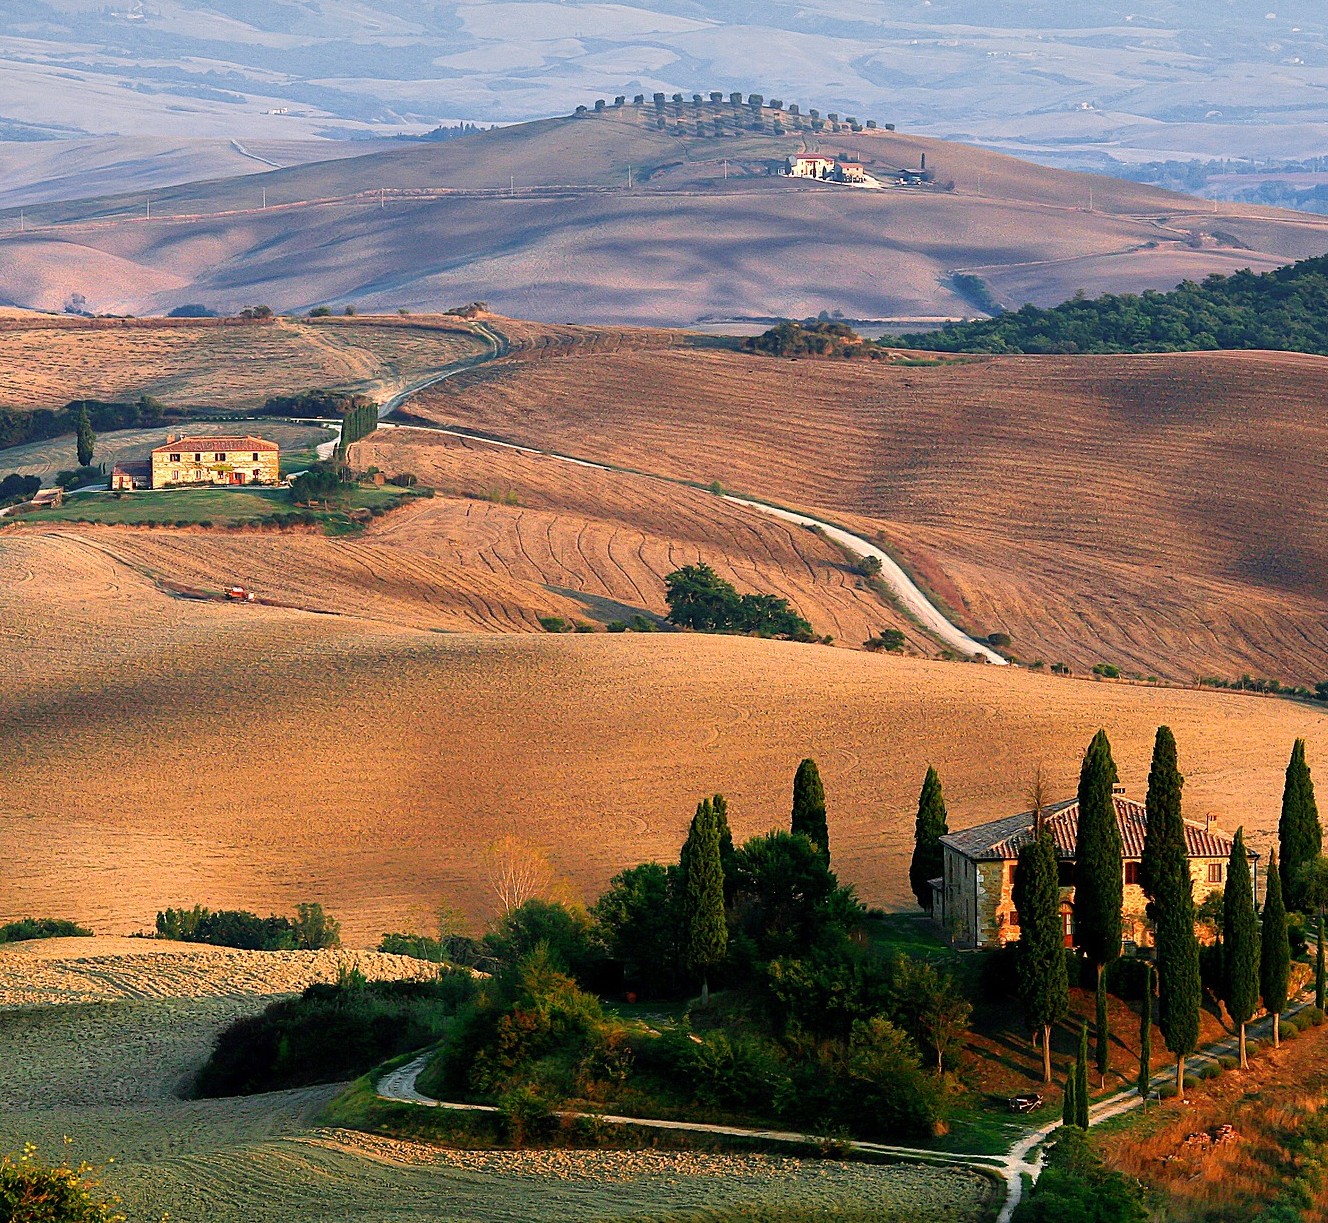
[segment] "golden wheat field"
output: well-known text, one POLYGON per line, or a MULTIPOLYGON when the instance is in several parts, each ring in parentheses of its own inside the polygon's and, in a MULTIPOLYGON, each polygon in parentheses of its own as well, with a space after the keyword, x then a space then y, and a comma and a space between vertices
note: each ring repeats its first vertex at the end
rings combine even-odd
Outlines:
POLYGON ((55 408, 80 398, 121 399, 151 395, 174 407, 218 407, 243 411, 260 407, 270 395, 333 389, 380 395, 395 393, 423 375, 485 350, 485 344, 462 323, 439 318, 334 318, 241 323, 231 320, 84 320, 28 316, 0 325, 0 406, 20 409, 55 408))
POLYGON ((370 945, 387 929, 428 927, 439 903, 458 905, 476 922, 492 912, 483 848, 511 832, 546 850, 575 890, 590 900, 616 870, 645 859, 675 855, 698 797, 721 790, 729 795, 735 833, 745 837, 786 821, 792 772, 805 754, 819 759, 827 783, 836 868, 870 903, 903 904, 916 791, 928 762, 942 772, 954 828, 1024 807, 1026 784, 1042 761, 1058 794, 1071 792, 1082 748, 1099 724, 1110 729, 1124 781, 1142 789, 1155 725, 1170 722, 1180 741, 1189 813, 1244 825, 1263 849, 1277 822, 1282 770, 1293 737, 1306 736, 1316 762, 1328 743, 1319 709, 1265 698, 1091 683, 964 664, 882 657, 821 646, 681 635, 440 634, 352 616, 171 598, 136 569, 74 534, 0 536, 0 767, 4 776, 0 852, 7 863, 0 916, 45 912, 77 918, 108 934, 144 929, 162 906, 198 903, 274 912, 317 898, 342 919, 350 944, 370 945))
POLYGON ((1183 680, 1246 673, 1304 683, 1328 675, 1328 556, 1323 512, 1313 495, 1328 468, 1328 436, 1318 408, 1328 390, 1328 361, 1293 354, 1237 353, 1125 357, 1004 357, 935 365, 787 360, 678 346, 657 350, 591 354, 568 346, 499 363, 434 388, 411 403, 416 416, 590 459, 736 490, 823 513, 884 541, 973 633, 1009 632, 1018 657, 1085 668, 1104 660, 1131 672, 1183 680))

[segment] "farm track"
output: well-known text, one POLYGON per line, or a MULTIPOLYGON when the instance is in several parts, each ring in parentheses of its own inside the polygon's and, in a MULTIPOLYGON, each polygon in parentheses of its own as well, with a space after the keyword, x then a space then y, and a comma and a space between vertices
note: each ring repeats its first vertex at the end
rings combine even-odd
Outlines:
POLYGON ((1302 682, 1328 674, 1328 548, 1328 516, 1298 494, 1324 480, 1328 438, 1315 406, 1328 392, 1328 361, 1291 354, 1240 353, 1131 357, 991 358, 933 368, 842 362, 789 361, 675 347, 490 367, 487 376, 431 390, 414 400, 411 412, 435 424, 540 449, 570 451, 609 465, 727 489, 822 515, 888 550, 974 636, 1006 630, 1019 656, 1087 668, 1105 660, 1129 671, 1189 682, 1197 675, 1263 674, 1302 682))

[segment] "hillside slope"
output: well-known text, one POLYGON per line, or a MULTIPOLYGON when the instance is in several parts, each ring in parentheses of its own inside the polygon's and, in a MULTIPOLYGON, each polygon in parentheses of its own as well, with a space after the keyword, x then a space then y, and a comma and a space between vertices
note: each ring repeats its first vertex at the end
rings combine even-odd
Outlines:
POLYGON ((956 269, 978 270, 1006 304, 1058 302, 1078 290, 1169 288, 1181 279, 1247 266, 1261 270, 1328 249, 1328 220, 1253 208, 1214 219, 1207 205, 1156 189, 1052 170, 972 148, 886 132, 814 132, 785 112, 689 103, 616 108, 339 160, 156 192, 149 222, 141 195, 57 204, 31 210, 22 234, 15 215, 0 225, 0 302, 59 309, 75 290, 97 311, 145 313, 196 300, 229 311, 260 300, 280 310, 351 299, 366 308, 432 308, 478 298, 511 315, 551 320, 689 323, 700 318, 798 316, 835 309, 859 318, 950 319, 974 312, 948 280, 956 269), (770 169, 803 148, 855 156, 885 180, 926 158, 934 184, 875 190, 771 177, 770 169))
POLYGON ((1157 723, 1175 728, 1187 777, 1186 811, 1244 825, 1261 850, 1275 827, 1285 759, 1295 736, 1307 736, 1313 761, 1328 751, 1328 727, 1319 709, 1256 697, 1104 685, 965 664, 890 658, 818 646, 689 635, 440 635, 347 616, 171 599, 135 569, 74 538, 0 536, 0 614, 8 648, 0 654, 0 769, 5 777, 0 853, 7 865, 0 914, 65 913, 107 933, 140 930, 165 903, 272 910, 317 898, 342 920, 348 942, 364 946, 392 928, 430 929, 440 902, 479 916, 491 911, 483 847, 511 831, 544 848, 582 894, 593 895, 615 871, 646 858, 676 855, 698 795, 725 791, 736 836, 745 837, 786 821, 792 772, 806 754, 818 758, 825 779, 836 868, 871 903, 908 902, 907 864, 918 786, 929 761, 941 771, 955 829, 1024 807, 1027 783, 1042 760, 1056 795, 1072 793, 1081 750, 1098 726, 1108 727, 1125 784, 1140 792, 1157 723))
POLYGON ((415 415, 544 448, 749 493, 825 513, 882 538, 975 634, 1007 630, 1021 658, 1086 668, 1102 660, 1143 675, 1235 677, 1245 672, 1303 683, 1328 677, 1328 520, 1314 492, 1328 476, 1327 360, 1289 354, 1241 353, 1124 357, 999 357, 920 367, 877 362, 793 361, 693 348, 508 360, 437 388, 411 402, 415 415))

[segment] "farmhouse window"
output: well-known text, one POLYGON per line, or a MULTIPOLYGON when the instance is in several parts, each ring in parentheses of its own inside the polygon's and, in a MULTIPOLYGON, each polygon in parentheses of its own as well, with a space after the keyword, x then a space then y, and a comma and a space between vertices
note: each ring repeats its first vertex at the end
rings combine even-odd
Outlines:
POLYGON ((259 455, 256 451, 252 455, 252 461, 257 462, 259 461, 259 455))
POLYGON ((1008 864, 1007 872, 1009 885, 1013 885, 1015 881, 1017 863, 1012 862, 1008 864))
POLYGON ((1137 861, 1127 861, 1124 865, 1124 881, 1126 885, 1139 885, 1140 881, 1140 863, 1137 861))
POLYGON ((202 456, 201 453, 194 453, 194 462, 199 464, 202 460, 202 456))
POLYGON ((179 482, 180 476, 179 470, 172 470, 172 482, 179 482))
POLYGON ((215 455, 215 460, 218 462, 225 462, 227 457, 226 452, 216 452, 215 455))
POLYGON ((174 464, 180 463, 181 459, 181 455, 177 453, 170 455, 170 462, 174 464))
POLYGON ((1210 862, 1208 865, 1208 883, 1223 883, 1223 863, 1219 862, 1210 862))

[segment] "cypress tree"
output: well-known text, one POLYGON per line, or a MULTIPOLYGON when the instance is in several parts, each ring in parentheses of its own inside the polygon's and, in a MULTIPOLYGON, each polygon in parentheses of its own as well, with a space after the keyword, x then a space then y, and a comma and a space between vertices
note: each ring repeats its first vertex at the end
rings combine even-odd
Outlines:
POLYGON ((86 467, 90 465, 95 451, 95 433, 92 426, 86 405, 81 405, 76 420, 76 448, 79 467, 86 467))
POLYGON ((718 830, 720 862, 724 877, 724 888, 726 905, 730 898, 730 891, 733 886, 735 873, 734 869, 736 854, 732 835, 727 815, 727 802, 724 794, 714 794, 712 801, 712 806, 718 830))
POLYGON ((1075 1096, 1075 1088, 1077 1077, 1077 1063, 1067 1068, 1066 1079, 1063 1100, 1062 1123, 1066 1126, 1072 1126, 1077 1124, 1077 1106, 1075 1096))
POLYGON ((1110 1040, 1107 995, 1104 972, 1098 974, 1095 1003, 1095 1061, 1101 1087, 1105 1087, 1110 1062, 1109 1038, 1110 1040))
POLYGON ((1137 1092, 1142 1097, 1148 1097, 1151 1079, 1151 1045, 1153 990, 1153 977, 1152 964, 1144 960, 1144 980, 1140 1014, 1140 1050, 1139 1073, 1137 1083, 1137 1092))
POLYGON ((1273 1017, 1273 1039, 1275 1048, 1280 1046, 1280 1013, 1286 1007, 1289 984, 1291 956, 1287 928, 1287 921, 1275 853, 1270 859, 1266 877, 1266 888, 1262 919, 1260 970, 1260 990, 1264 1008, 1273 1017))
POLYGON ((1019 992, 1029 1026, 1041 1034, 1044 1082, 1050 1084, 1052 1080, 1050 1039, 1052 1027, 1064 1017, 1068 1006, 1068 981, 1064 951, 1056 851, 1050 831, 1044 828, 1041 834, 1021 847, 1015 877, 1013 899, 1020 921, 1020 937, 1015 949, 1019 992))
POLYGON ((1156 734, 1146 798, 1146 831, 1140 866, 1140 883, 1149 900, 1149 916, 1156 922, 1158 905, 1181 876, 1189 878, 1182 809, 1183 777, 1179 771, 1175 738, 1169 727, 1160 725, 1156 734))
POLYGON ((811 843, 818 848, 828 863, 829 857, 829 847, 825 795, 819 772, 814 760, 807 758, 800 763, 794 780, 791 827, 792 833, 805 835, 811 843))
POLYGON ((1084 1023, 1081 1027, 1080 1044, 1076 1066, 1075 1104, 1076 1108, 1076 1125, 1086 1131, 1089 1127, 1089 1109, 1091 1101, 1088 1085, 1088 1027, 1084 1023))
POLYGON ((1312 862, 1322 853, 1322 834, 1310 771, 1305 755, 1305 740, 1296 739, 1287 768, 1279 829, 1280 864, 1283 899, 1289 910, 1306 912, 1306 873, 1312 862))
POLYGON ((1148 909, 1154 923, 1158 981, 1158 1023, 1167 1049, 1177 1058, 1177 1093, 1183 1097, 1185 1058, 1197 1048, 1202 991, 1192 885, 1181 805, 1183 777, 1178 768, 1175 739, 1168 727, 1158 727, 1146 801, 1147 825, 1141 868, 1141 881, 1150 901, 1148 909))
POLYGON ((928 881, 941 875, 943 870, 943 850, 939 839, 948 832, 948 818, 940 779, 934 767, 928 766, 920 794, 915 825, 914 848, 910 868, 910 884, 920 906, 925 909, 930 908, 931 896, 928 881))
MULTIPOLYGON (((1112 790, 1118 778, 1106 732, 1100 729, 1091 742, 1082 763, 1078 794, 1079 806, 1075 869, 1075 935, 1077 945, 1096 969, 1099 994, 1103 992, 1105 966, 1120 956, 1122 937, 1123 877, 1122 845, 1112 790)), ((1109 1033, 1106 1022, 1106 1008, 1101 998, 1097 1015, 1098 1067, 1103 1077, 1109 1067, 1109 1033)))
POLYGON ((710 970, 722 961, 727 948, 727 928, 725 918, 719 831, 712 800, 706 799, 699 804, 682 851, 683 887, 684 953, 687 966, 702 981, 701 1003, 708 1006, 710 970))
POLYGON ((1325 953, 1323 924, 1324 919, 1322 909, 1318 916, 1315 981, 1316 1008, 1322 1012, 1325 1008, 1325 1002, 1328 997, 1328 983, 1325 972, 1325 953))
POLYGON ((1259 1002, 1260 954, 1258 925, 1254 905, 1250 871, 1242 829, 1237 830, 1233 841, 1224 894, 1224 979, 1223 998, 1232 1021, 1239 1025, 1240 1067, 1248 1067, 1246 1051, 1246 1025, 1252 1017, 1259 1002))

